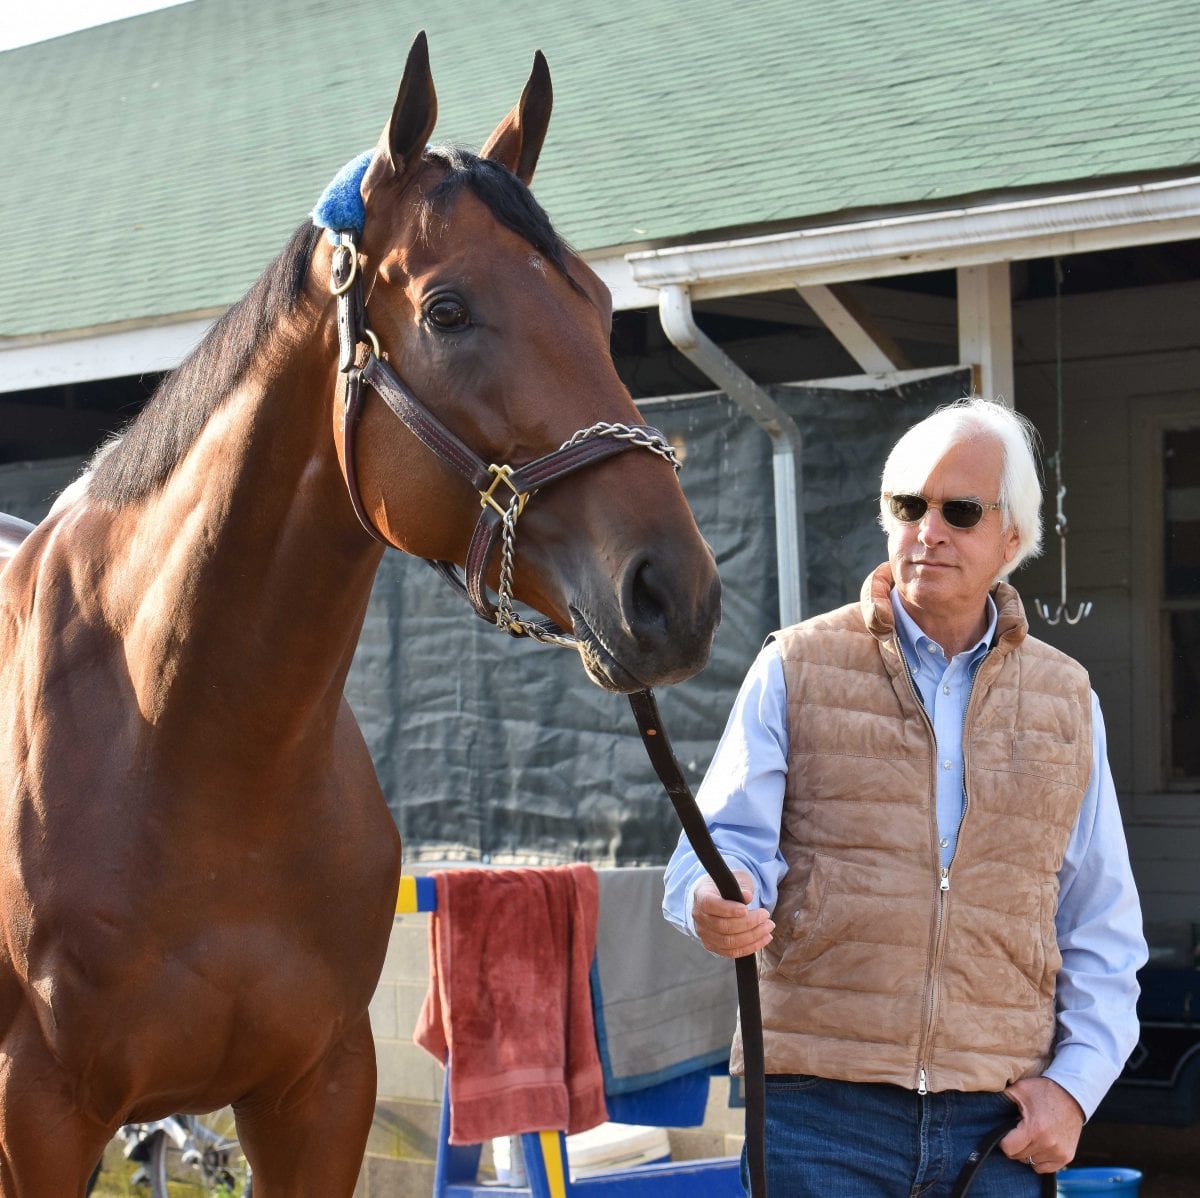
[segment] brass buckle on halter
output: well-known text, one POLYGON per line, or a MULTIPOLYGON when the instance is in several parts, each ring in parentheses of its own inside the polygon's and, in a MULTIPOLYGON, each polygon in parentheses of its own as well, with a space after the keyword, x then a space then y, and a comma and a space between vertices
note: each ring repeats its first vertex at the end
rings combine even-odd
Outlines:
POLYGON ((517 515, 521 515, 530 493, 519 493, 511 481, 511 476, 514 472, 511 466, 490 464, 488 470, 495 477, 487 489, 479 492, 481 499, 481 508, 492 507, 502 518, 506 513, 506 509, 493 497, 497 487, 502 481, 517 499, 517 515))

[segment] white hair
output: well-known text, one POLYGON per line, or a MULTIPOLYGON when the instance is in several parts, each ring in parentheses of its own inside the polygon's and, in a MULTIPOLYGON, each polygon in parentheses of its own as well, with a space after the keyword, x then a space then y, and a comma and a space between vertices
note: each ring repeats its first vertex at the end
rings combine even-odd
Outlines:
POLYGON ((919 494, 937 465, 954 446, 978 438, 992 438, 1000 443, 1003 455, 999 500, 1004 530, 1015 528, 1019 536, 1016 555, 1002 566, 997 579, 1007 576, 1025 561, 1038 555, 1042 549, 1041 488, 1037 460, 1038 433, 1028 419, 1000 403, 974 396, 942 407, 909 429, 892 447, 881 476, 880 524, 889 535, 898 526, 882 494, 919 494))

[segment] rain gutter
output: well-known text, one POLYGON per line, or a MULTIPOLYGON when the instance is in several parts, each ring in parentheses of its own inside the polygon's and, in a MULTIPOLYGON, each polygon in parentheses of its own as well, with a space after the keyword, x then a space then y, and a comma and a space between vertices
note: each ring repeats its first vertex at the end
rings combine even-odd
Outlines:
POLYGON ((668 340, 762 428, 772 440, 780 628, 801 620, 805 608, 804 525, 800 503, 802 437, 796 422, 713 341, 696 324, 688 287, 673 283, 661 288, 659 302, 660 319, 668 340))

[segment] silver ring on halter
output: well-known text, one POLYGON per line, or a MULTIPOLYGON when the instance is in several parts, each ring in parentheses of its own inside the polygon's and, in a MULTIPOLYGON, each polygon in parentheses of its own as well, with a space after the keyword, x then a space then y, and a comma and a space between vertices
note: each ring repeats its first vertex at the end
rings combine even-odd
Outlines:
POLYGON ((331 293, 335 296, 340 296, 348 291, 356 278, 358 269, 358 257, 356 248, 352 240, 344 234, 339 234, 339 242, 334 252, 336 257, 344 251, 349 257, 349 268, 347 278, 339 285, 334 284, 333 279, 337 275, 336 265, 331 264, 331 293))

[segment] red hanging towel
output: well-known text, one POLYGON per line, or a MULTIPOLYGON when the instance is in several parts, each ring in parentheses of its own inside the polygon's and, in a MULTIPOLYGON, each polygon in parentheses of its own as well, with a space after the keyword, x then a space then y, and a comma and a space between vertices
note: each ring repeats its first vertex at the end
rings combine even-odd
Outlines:
POLYGON ((413 1039, 440 1061, 450 1060, 450 1143, 473 1144, 497 1136, 547 1130, 576 1133, 607 1120, 590 1000, 589 971, 594 952, 598 906, 596 873, 585 864, 545 869, 466 869, 435 872, 438 905, 430 924, 430 984, 413 1039))

